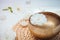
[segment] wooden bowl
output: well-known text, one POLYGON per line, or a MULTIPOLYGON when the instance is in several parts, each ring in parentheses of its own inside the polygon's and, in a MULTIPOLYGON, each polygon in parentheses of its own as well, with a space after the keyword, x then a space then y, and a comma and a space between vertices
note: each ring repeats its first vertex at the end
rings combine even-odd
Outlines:
POLYGON ((32 34, 36 37, 40 38, 45 39, 53 37, 59 33, 60 29, 60 16, 52 12, 39 12, 39 14, 44 14, 46 16, 47 20, 48 21, 44 24, 40 26, 32 24, 30 19, 32 19, 30 18, 34 15, 31 15, 29 19, 29 24, 30 22, 29 28, 32 34), (52 24, 51 25, 51 23, 52 23, 52 24))

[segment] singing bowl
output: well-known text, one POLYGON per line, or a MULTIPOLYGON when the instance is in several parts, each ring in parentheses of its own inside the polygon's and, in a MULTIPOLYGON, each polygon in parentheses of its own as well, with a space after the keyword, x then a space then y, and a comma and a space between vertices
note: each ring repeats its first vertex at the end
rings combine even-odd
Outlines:
POLYGON ((46 16, 47 19, 47 22, 45 24, 41 25, 41 26, 35 25, 31 23, 31 20, 30 20, 32 16, 33 16, 34 14, 30 16, 30 18, 29 18, 29 23, 31 24, 29 25, 29 29, 32 35, 34 35, 36 37, 44 39, 51 38, 55 36, 60 32, 60 16, 55 13, 52 12, 38 12, 39 14, 44 14, 46 16), (52 22, 50 23, 50 22, 52 22), (51 24, 52 23, 52 24, 51 24))

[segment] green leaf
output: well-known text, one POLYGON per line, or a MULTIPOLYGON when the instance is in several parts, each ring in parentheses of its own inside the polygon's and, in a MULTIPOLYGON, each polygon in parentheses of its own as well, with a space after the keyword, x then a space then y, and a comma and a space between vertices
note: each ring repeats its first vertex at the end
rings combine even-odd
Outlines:
POLYGON ((3 11, 7 11, 9 9, 3 9, 3 11))
POLYGON ((12 14, 13 12, 12 7, 8 7, 8 9, 9 9, 12 14))

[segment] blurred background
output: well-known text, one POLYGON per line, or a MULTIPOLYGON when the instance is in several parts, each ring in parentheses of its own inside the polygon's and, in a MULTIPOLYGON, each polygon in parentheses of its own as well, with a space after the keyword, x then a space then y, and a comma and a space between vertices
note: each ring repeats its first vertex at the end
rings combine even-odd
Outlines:
POLYGON ((23 18, 24 18, 28 15, 32 14, 43 11, 48 11, 53 12, 59 15, 60 15, 60 0, 0 0, 0 40, 14 40, 16 35, 15 36, 15 31, 14 33, 12 29, 13 25, 14 25, 20 20, 23 18), (9 8, 10 6, 10 10, 9 8), (12 12, 11 13, 11 11, 12 11, 12 12))

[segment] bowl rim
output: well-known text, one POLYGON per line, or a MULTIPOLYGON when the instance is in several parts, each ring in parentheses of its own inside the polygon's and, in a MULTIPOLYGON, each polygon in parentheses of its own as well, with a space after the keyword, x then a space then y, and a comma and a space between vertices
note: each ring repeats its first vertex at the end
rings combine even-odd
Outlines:
MULTIPOLYGON (((50 15, 54 16, 59 20, 60 20, 60 16, 57 14, 53 12, 38 12, 38 14, 45 14, 43 15, 47 14, 45 15, 50 15)), ((32 26, 36 26, 37 25, 33 25, 30 21, 32 20, 30 20, 33 15, 37 14, 37 13, 34 14, 29 17, 29 22, 32 26)))

